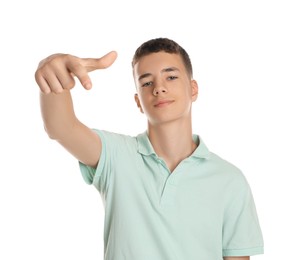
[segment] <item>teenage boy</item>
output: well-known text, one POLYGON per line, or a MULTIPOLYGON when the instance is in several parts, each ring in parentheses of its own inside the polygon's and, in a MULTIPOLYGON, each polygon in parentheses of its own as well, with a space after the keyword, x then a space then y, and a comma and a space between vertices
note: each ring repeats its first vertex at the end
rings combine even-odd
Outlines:
POLYGON ((137 92, 134 97, 139 110, 147 116, 147 131, 134 137, 90 128, 83 124, 75 115, 70 91, 75 85, 74 77, 78 78, 82 85, 88 90, 93 86, 87 72, 108 67, 116 60, 117 52, 111 52, 99 59, 82 59, 71 55, 59 54, 51 55, 40 63, 35 76, 41 91, 41 109, 46 131, 51 139, 56 140, 79 160, 81 172, 86 182, 95 186, 103 196, 105 211, 104 236, 105 260, 217 260, 221 259, 232 260, 248 260, 249 256, 263 253, 263 239, 250 187, 241 171, 236 167, 208 150, 200 136, 193 134, 191 112, 193 102, 197 100, 198 92, 198 84, 193 78, 193 72, 190 59, 186 51, 174 41, 166 38, 156 38, 143 43, 135 52, 132 63, 134 80, 137 92))

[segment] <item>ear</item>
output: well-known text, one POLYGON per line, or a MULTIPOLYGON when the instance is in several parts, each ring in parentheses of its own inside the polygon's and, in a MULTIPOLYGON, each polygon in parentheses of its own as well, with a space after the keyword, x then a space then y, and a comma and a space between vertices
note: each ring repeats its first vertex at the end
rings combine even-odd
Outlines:
POLYGON ((198 94, 198 85, 196 80, 191 80, 192 97, 192 100, 193 102, 197 100, 198 94))
POLYGON ((134 96, 134 98, 138 108, 139 108, 141 113, 144 113, 143 109, 142 109, 140 101, 137 92, 134 96))

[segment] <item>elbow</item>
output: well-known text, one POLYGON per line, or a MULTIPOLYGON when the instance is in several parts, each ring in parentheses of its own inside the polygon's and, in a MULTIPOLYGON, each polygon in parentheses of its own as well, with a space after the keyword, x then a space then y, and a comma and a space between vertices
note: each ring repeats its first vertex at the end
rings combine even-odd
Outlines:
POLYGON ((44 130, 50 139, 55 140, 56 139, 52 132, 50 131, 48 130, 50 129, 46 129, 48 128, 44 126, 44 130))
POLYGON ((50 139, 58 141, 58 140, 62 140, 68 138, 72 132, 76 129, 77 129, 78 123, 80 121, 76 120, 71 120, 73 121, 64 122, 60 121, 55 123, 51 122, 44 121, 44 129, 50 139))
POLYGON ((59 139, 57 131, 56 131, 50 127, 46 127, 48 126, 44 124, 44 130, 48 136, 51 140, 57 140, 59 139))

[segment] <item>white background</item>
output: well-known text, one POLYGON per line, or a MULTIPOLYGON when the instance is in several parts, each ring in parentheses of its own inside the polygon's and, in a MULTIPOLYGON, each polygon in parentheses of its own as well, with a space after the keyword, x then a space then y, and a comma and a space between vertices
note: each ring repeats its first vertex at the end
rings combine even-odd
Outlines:
POLYGON ((43 129, 39 107, 39 91, 34 79, 34 73, 39 61, 52 53, 60 52, 69 53, 82 57, 99 57, 111 50, 116 50, 119 54, 117 61, 108 70, 91 73, 94 88, 88 92, 79 86, 73 91, 75 108, 79 118, 89 126, 127 134, 135 135, 145 130, 146 120, 136 107, 133 98, 135 90, 132 78, 130 62, 135 49, 144 41, 156 37, 168 37, 174 39, 189 52, 194 68, 194 75, 199 84, 200 91, 199 98, 193 108, 194 132, 200 134, 209 149, 239 167, 245 174, 252 188, 265 241, 265 254, 253 259, 298 259, 300 252, 301 215, 300 164, 301 128, 300 124, 301 14, 300 1, 287 0, 279 1, 256 0, 200 1, 189 0, 177 1, 120 1, 72 0, 26 1, 1 1, 0 8, 0 71, 1 75, 0 110, 0 163, 0 259, 6 260, 29 259, 33 260, 72 259, 102 259, 103 249, 102 233, 103 211, 101 199, 94 187, 85 184, 80 174, 76 160, 53 141, 49 140, 43 129))

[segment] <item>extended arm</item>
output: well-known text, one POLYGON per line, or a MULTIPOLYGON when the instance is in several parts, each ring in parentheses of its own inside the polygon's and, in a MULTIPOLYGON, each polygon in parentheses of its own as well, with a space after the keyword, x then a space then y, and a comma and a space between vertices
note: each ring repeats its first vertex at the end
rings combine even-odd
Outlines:
POLYGON ((93 70, 106 68, 112 64, 116 58, 116 52, 111 52, 99 59, 81 59, 72 55, 58 54, 52 55, 40 62, 39 66, 35 74, 35 77, 41 91, 40 97, 41 111, 45 129, 50 138, 56 140, 80 161, 85 164, 94 167, 97 165, 101 151, 101 142, 97 135, 93 131, 78 120, 74 112, 70 91, 75 85, 74 76, 78 78, 81 83, 86 89, 90 89, 92 86, 88 73, 93 70))

